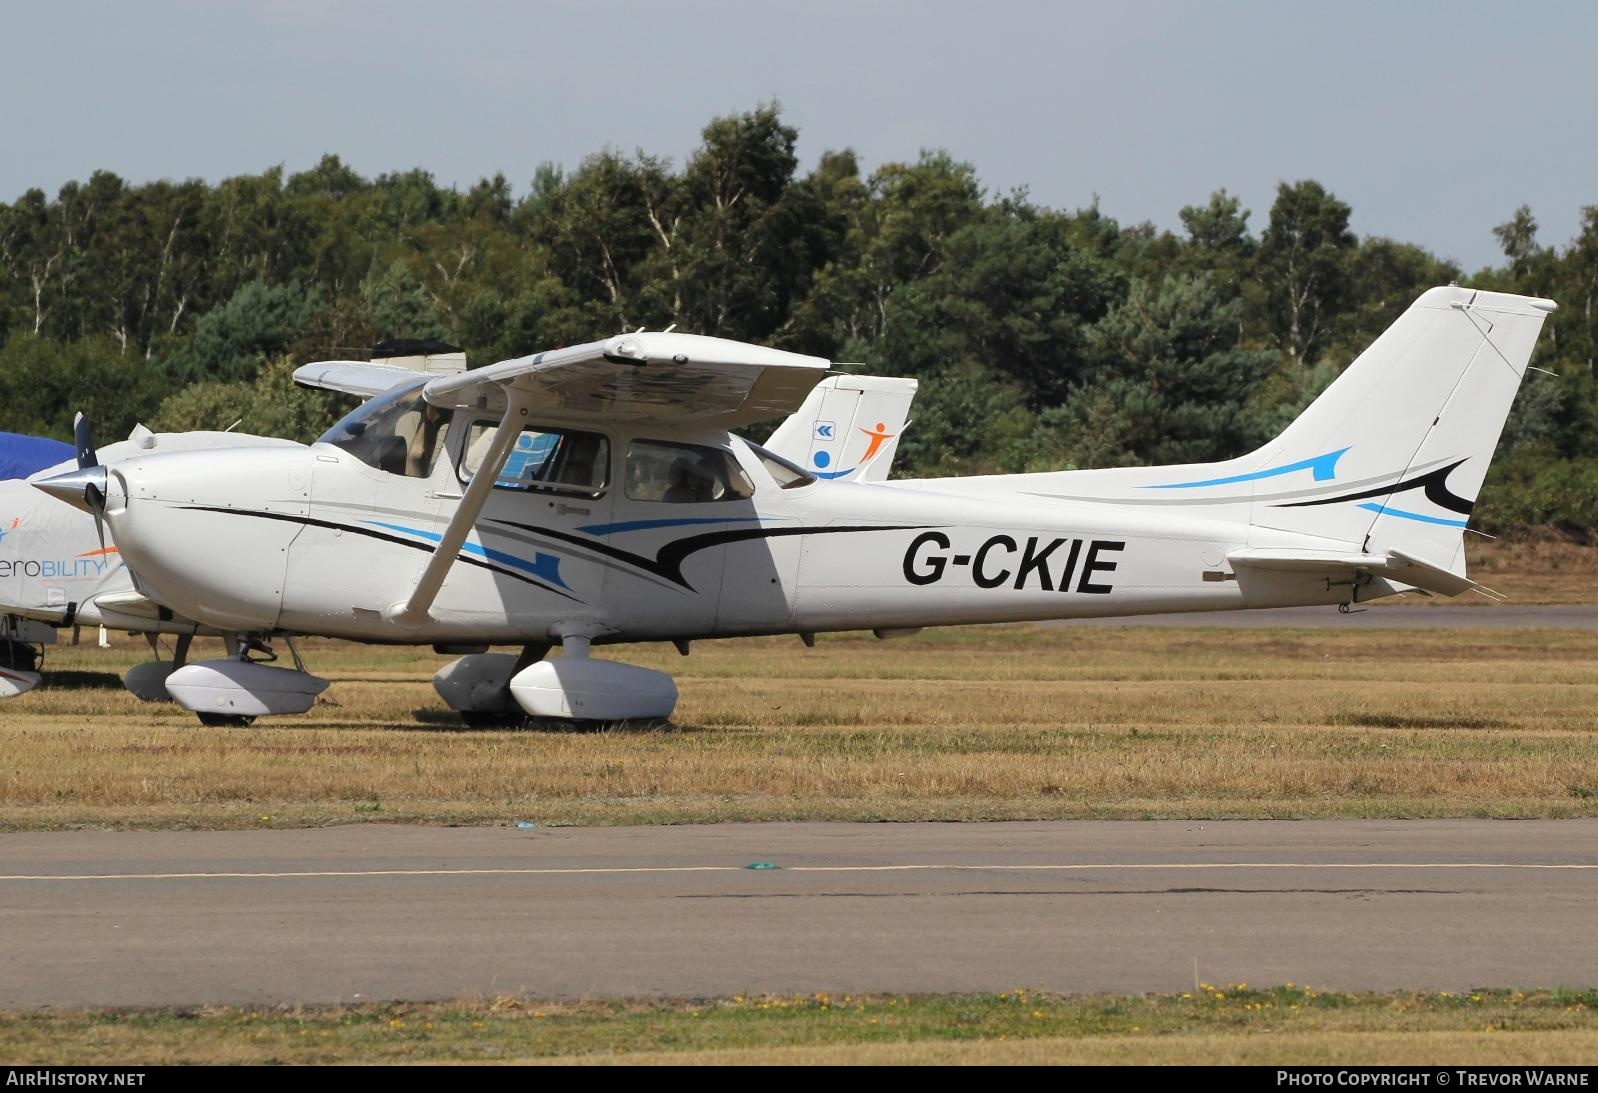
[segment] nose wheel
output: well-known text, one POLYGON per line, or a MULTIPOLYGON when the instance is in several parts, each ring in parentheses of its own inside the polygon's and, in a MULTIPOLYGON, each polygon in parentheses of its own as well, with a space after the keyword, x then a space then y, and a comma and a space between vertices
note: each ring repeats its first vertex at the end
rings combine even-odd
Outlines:
POLYGON ((248 635, 228 635, 228 644, 236 649, 234 658, 189 663, 166 678, 166 689, 176 703, 195 714, 202 725, 209 727, 243 727, 251 725, 259 716, 304 713, 329 683, 305 671, 297 650, 288 642, 296 668, 281 668, 251 657, 251 653, 264 653, 268 658, 276 659, 262 637, 248 635))

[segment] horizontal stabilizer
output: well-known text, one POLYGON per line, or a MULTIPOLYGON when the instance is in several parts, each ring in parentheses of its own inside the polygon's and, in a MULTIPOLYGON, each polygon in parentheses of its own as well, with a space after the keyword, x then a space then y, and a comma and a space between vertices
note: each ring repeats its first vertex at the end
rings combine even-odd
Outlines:
POLYGON ((1365 573, 1429 592, 1452 597, 1466 591, 1475 591, 1493 600, 1504 600, 1504 596, 1478 583, 1444 568, 1397 550, 1377 554, 1349 551, 1310 550, 1289 548, 1246 548, 1231 552, 1226 558, 1233 567, 1323 575, 1330 581, 1342 582, 1365 573))

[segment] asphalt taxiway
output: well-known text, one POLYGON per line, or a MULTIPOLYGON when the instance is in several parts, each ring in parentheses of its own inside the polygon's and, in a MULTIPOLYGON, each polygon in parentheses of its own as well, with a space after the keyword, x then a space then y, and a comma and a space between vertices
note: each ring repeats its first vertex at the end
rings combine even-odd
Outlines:
POLYGON ((229 832, 75 832, 0 837, 0 1004, 4 1008, 323 1003, 492 997, 721 996, 744 992, 954 992, 1038 988, 1069 992, 1171 992, 1202 982, 1297 983, 1340 989, 1590 986, 1598 980, 1598 821, 1203 821, 944 824, 778 824, 619 828, 435 828, 383 826, 229 832))

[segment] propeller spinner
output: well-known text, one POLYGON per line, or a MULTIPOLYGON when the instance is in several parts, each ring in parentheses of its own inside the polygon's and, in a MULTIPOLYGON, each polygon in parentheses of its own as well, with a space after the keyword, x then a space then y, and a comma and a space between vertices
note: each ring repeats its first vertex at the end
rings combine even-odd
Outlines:
POLYGON ((98 463, 88 422, 80 411, 74 419, 74 440, 78 469, 48 479, 31 482, 36 488, 93 515, 101 549, 105 549, 104 519, 108 478, 108 471, 98 463))

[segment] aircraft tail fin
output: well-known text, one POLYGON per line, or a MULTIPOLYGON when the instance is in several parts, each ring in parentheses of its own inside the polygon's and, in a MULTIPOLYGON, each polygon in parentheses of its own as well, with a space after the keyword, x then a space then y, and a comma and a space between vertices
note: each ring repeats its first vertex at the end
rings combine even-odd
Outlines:
POLYGON ((841 375, 829 377, 814 387, 802 406, 774 432, 764 446, 818 477, 834 480, 880 481, 886 479, 918 385, 915 379, 841 375))
POLYGON ((1261 469, 1244 476, 1255 484, 1250 524, 1346 541, 1367 552, 1395 552, 1462 574, 1462 535, 1545 317, 1557 307, 1552 301, 1450 286, 1428 290, 1345 370, 1277 439, 1256 452, 1261 469), (1296 472, 1309 471, 1308 484, 1296 472))

